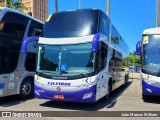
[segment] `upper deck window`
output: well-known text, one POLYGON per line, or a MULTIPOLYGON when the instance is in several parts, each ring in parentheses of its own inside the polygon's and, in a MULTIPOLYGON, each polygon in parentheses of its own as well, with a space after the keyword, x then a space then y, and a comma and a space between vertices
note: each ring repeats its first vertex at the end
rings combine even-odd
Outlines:
POLYGON ((0 22, 0 33, 2 34, 11 35, 17 37, 23 38, 27 24, 28 24, 29 19, 21 15, 15 13, 9 12, 7 12, 4 16, 0 22))
POLYGON ((95 10, 79 10, 75 11, 72 11, 62 12, 54 14, 53 15, 50 20, 50 21, 45 23, 44 28, 43 37, 52 38, 57 38, 70 37, 74 37, 85 36, 95 34, 98 32, 98 27, 99 11, 95 10))

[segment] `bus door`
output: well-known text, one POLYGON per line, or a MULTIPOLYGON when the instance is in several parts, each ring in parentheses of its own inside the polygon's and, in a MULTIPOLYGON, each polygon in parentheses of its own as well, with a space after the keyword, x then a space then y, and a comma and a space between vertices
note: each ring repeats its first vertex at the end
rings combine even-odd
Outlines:
POLYGON ((101 47, 98 54, 98 73, 97 77, 98 75, 97 85, 96 98, 99 99, 106 95, 107 90, 107 86, 108 72, 106 68, 107 64, 106 66, 107 62, 107 59, 108 45, 104 44, 106 43, 101 42, 100 45, 101 47))

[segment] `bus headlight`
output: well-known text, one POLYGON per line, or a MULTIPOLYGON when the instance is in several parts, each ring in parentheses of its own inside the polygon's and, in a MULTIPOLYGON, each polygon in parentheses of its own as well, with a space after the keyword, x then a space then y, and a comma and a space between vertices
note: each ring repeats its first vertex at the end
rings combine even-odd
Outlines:
POLYGON ((85 89, 89 88, 94 85, 96 85, 97 81, 93 81, 93 82, 80 85, 76 86, 81 89, 85 89))
POLYGON ((45 85, 37 81, 35 81, 35 85, 40 86, 38 87, 43 87, 45 85))
POLYGON ((144 75, 142 74, 141 76, 143 80, 147 81, 148 79, 148 75, 144 75))

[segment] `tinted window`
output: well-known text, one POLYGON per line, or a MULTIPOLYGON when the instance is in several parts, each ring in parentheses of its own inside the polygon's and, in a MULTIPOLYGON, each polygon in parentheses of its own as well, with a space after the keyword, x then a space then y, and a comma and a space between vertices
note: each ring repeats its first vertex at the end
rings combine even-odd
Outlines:
POLYGON ((78 10, 76 11, 72 11, 62 12, 54 14, 53 15, 50 20, 50 21, 45 23, 44 27, 44 31, 43 36, 46 37, 50 38, 65 37, 69 37, 84 36, 88 35, 95 34, 99 31, 97 31, 98 26, 99 12, 98 10, 78 10))
POLYGON ((27 71, 35 71, 36 67, 36 55, 38 54, 34 53, 28 52, 26 56, 25 67, 27 71))
POLYGON ((28 22, 29 19, 26 17, 15 13, 7 12, 4 16, 0 22, 0 43, 2 47, 1 48, 1 53, 0 53, 2 57, 0 57, 1 71, 3 68, 3 72, 0 73, 7 73, 12 72, 16 69, 18 62, 19 54, 24 35, 28 22), (4 47, 5 46, 7 47, 4 47))
POLYGON ((101 11, 100 23, 99 28, 99 32, 105 34, 103 35, 109 36, 109 35, 110 21, 108 17, 102 12, 101 11))
POLYGON ((58 74, 62 72, 62 75, 66 76, 71 75, 78 75, 82 73, 91 73, 95 70, 93 69, 94 65, 94 57, 92 53, 91 45, 90 43, 86 43, 84 44, 70 45, 58 46, 40 45, 39 50, 38 60, 37 71, 48 72, 52 73, 53 74, 58 74))
POLYGON ((9 63, 9 48, 8 48, 4 46, 0 46, 0 74, 4 73, 8 73, 8 71, 9 65, 8 67, 9 63))
POLYGON ((98 72, 105 68, 107 60, 108 47, 109 46, 102 42, 100 43, 101 45, 101 50, 99 51, 98 60, 98 72))
POLYGON ((43 25, 43 24, 37 22, 33 20, 32 20, 29 31, 28 36, 40 36, 42 31, 43 25))
POLYGON ((2 21, 0 21, 0 33, 11 35, 18 37, 19 37, 23 38, 27 24, 28 24, 28 18, 27 18, 24 16, 14 13, 9 12, 7 13, 6 13, 2 19, 2 21))
POLYGON ((110 68, 109 69, 113 71, 122 71, 122 53, 121 53, 118 51, 114 49, 113 50, 112 57, 110 61, 110 68))
POLYGON ((122 57, 124 58, 128 56, 129 56, 129 47, 128 46, 122 37, 113 25, 112 24, 112 28, 111 31, 112 29, 111 36, 111 43, 115 49, 116 48, 118 51, 122 51, 122 57))
POLYGON ((10 61, 9 72, 12 72, 16 69, 18 61, 19 55, 19 51, 13 51, 11 52, 10 53, 10 61))

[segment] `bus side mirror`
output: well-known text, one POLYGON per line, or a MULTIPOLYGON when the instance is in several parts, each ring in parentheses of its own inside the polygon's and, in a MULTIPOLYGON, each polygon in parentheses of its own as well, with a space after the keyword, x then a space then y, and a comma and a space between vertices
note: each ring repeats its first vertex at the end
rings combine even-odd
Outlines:
POLYGON ((99 49, 99 42, 100 34, 98 33, 96 34, 95 35, 92 41, 92 51, 93 53, 97 53, 99 49))
POLYGON ((37 36, 31 36, 33 37, 29 37, 24 40, 22 44, 22 53, 26 54, 27 52, 27 46, 29 42, 34 41, 38 41, 39 37, 37 36))
POLYGON ((136 45, 136 54, 140 56, 141 54, 141 43, 142 45, 141 41, 138 41, 136 45))

